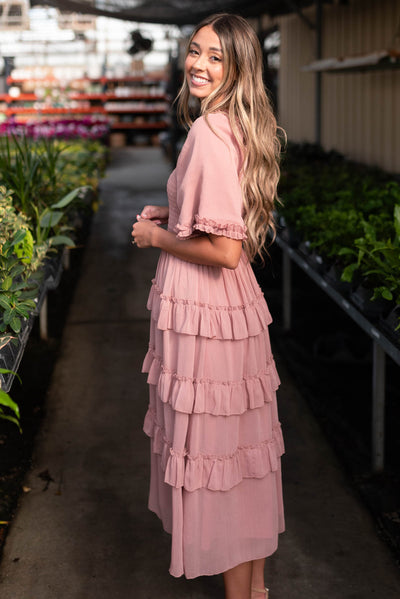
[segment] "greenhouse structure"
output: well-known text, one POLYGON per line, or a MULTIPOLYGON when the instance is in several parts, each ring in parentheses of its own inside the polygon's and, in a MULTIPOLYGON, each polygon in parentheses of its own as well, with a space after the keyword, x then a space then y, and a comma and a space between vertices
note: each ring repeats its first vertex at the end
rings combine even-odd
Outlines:
MULTIPOLYGON (((193 302, 165 296, 154 280, 160 252, 155 248, 143 250, 131 241, 131 230, 145 206, 165 206, 167 187, 189 133, 179 118, 176 100, 184 80, 187 43, 196 24, 215 13, 237 14, 246 19, 258 37, 262 51, 264 84, 277 122, 281 146, 278 197, 273 214, 276 228, 261 259, 255 259, 251 269, 271 312, 270 338, 280 380, 277 399, 285 446, 282 468, 286 529, 275 552, 266 561, 267 598, 400 598, 400 67, 400 4, 398 0, 201 0, 0 0, 0 599, 94 599, 224 597, 224 581, 221 575, 173 577, 168 573, 171 540, 147 505, 150 480, 148 439, 144 433, 148 393, 157 360, 162 377, 178 380, 188 394, 213 382, 179 375, 155 356, 147 380, 141 364, 155 348, 148 340, 151 298, 155 288, 168 332, 186 309, 193 316, 193 302), (168 318, 162 311, 170 303, 168 318)), ((175 455, 163 428, 151 440, 164 462, 175 455)), ((188 449, 182 458, 185 469, 194 466, 188 449)), ((183 319, 178 326, 186 335, 189 325, 183 319)), ((234 311, 227 305, 224 326, 234 311)), ((194 121, 201 104, 192 103, 194 121)), ((204 337, 224 340, 214 331, 204 337)), ((211 300, 198 310, 212 310, 211 300)), ((266 476, 241 474, 242 479, 266 476)))

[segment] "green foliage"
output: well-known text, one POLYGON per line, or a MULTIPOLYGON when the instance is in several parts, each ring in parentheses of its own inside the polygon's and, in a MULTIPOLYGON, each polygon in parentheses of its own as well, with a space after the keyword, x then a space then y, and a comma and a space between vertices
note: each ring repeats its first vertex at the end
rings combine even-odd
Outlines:
POLYGON ((15 137, 11 140, 7 137, 1 138, 0 149, 0 183, 4 186, 14 191, 18 204, 19 209, 29 217, 31 213, 32 198, 42 198, 42 176, 41 169, 43 162, 39 153, 35 151, 33 142, 25 138, 19 139, 15 137))
MULTIPOLYGON (((15 424, 19 430, 21 434, 22 431, 20 425, 20 411, 18 406, 6 392, 0 389, 0 419, 7 420, 15 424)), ((17 373, 14 372, 7 369, 0 368, 0 374, 11 374, 19 379, 20 383, 21 380, 17 373)))
POLYGON ((279 210, 287 225, 296 231, 327 261, 343 269, 342 280, 352 282, 356 271, 374 291, 373 299, 381 297, 400 304, 400 183, 381 170, 349 162, 335 152, 326 153, 320 147, 309 144, 299 145, 289 144, 281 169, 282 175, 279 190, 283 205, 279 210))
POLYGON ((312 248, 316 249, 318 253, 329 259, 335 259, 340 249, 345 245, 351 244, 354 238, 354 234, 361 234, 362 230, 361 221, 361 214, 352 208, 344 212, 334 206, 325 208, 324 210, 319 209, 315 204, 311 204, 304 206, 300 206, 298 210, 298 215, 295 224, 295 229, 301 231, 305 239, 309 241, 312 248))
POLYGON ((35 309, 34 298, 37 294, 37 285, 30 283, 30 277, 37 269, 41 263, 41 253, 46 254, 40 246, 34 245, 32 235, 29 230, 27 217, 21 213, 17 213, 14 208, 11 194, 4 187, 0 187, 0 344, 4 345, 4 339, 19 333, 21 329, 22 319, 28 318, 31 311, 35 309))
POLYGON ((342 280, 351 282, 355 272, 359 271, 373 289, 374 293, 372 299, 382 298, 400 304, 400 203, 394 207, 393 220, 393 233, 391 237, 384 238, 379 235, 379 230, 369 222, 363 220, 364 235, 354 240, 354 246, 340 249, 339 255, 350 256, 352 260, 343 271, 342 280))
POLYGON ((77 188, 70 192, 60 200, 50 206, 46 207, 40 212, 36 205, 33 206, 35 217, 36 226, 34 231, 36 243, 39 245, 47 244, 47 248, 58 245, 68 245, 73 246, 75 241, 63 234, 71 228, 60 224, 65 215, 66 210, 69 206, 77 197, 82 196, 86 191, 86 187, 82 188, 77 188), (52 235, 52 231, 57 231, 57 234, 52 235))
MULTIPOLYGON (((342 156, 334 152, 325 153, 317 146, 306 144, 297 146, 290 144, 282 163, 279 191, 283 204, 279 211, 284 217, 288 225, 296 227, 300 211, 304 206, 314 205, 316 211, 326 214, 331 210, 338 210, 346 213, 351 210, 359 212, 364 219, 374 214, 390 222, 394 204, 400 203, 400 185, 386 174, 379 170, 346 161, 342 156)), ((303 220, 299 226, 305 225, 303 220)))
MULTIPOLYGON (((103 145, 97 140, 90 140, 86 139, 72 142, 65 148, 59 158, 59 173, 58 184, 62 186, 64 192, 79 187, 87 186, 96 191, 98 186, 98 181, 105 175, 106 160, 106 156, 103 145)), ((87 208, 78 201, 75 205, 76 208, 80 210, 87 208)))
MULTIPOLYGON (((71 236, 73 219, 76 213, 87 207, 83 200, 89 188, 96 189, 100 177, 105 173, 105 152, 98 141, 75 141, 71 143, 43 139, 37 141, 22 137, 0 138, 0 349, 17 338, 24 323, 35 309, 38 290, 44 271, 41 267, 47 255, 61 245, 74 246, 74 241, 71 236)), ((6 419, 19 426, 19 408, 6 392, 0 389, 0 419, 6 419)), ((10 371, 0 370, 3 374, 10 371)))
POLYGON ((76 189, 69 193, 60 200, 48 207, 44 208, 40 214, 37 206, 33 205, 33 210, 36 216, 36 225, 32 234, 29 228, 29 219, 22 213, 15 210, 12 194, 3 187, 0 187, 0 343, 4 342, 4 338, 20 333, 23 319, 27 319, 36 306, 34 301, 38 291, 38 282, 32 276, 39 269, 50 249, 60 245, 74 245, 73 239, 65 234, 67 227, 59 227, 60 222, 64 216, 65 210, 82 192, 81 188, 76 189), (51 234, 57 227, 59 234, 51 234))
POLYGON ((44 139, 36 141, 24 137, 0 138, 0 227, 0 348, 8 338, 21 331, 21 320, 27 317, 35 306, 33 300, 37 291, 37 283, 33 283, 32 273, 37 273, 48 252, 61 245, 75 245, 71 235, 71 206, 80 204, 88 189, 88 182, 92 181, 96 188, 98 179, 105 171, 105 155, 100 143, 96 141, 73 142, 70 146, 65 142, 44 139), (80 186, 74 185, 79 180, 80 186))
MULTIPOLYGON (((76 141, 69 143, 52 139, 33 140, 24 137, 20 138, 15 136, 10 139, 8 137, 0 138, 0 183, 14 192, 14 203, 17 209, 24 213, 31 219, 34 228, 37 224, 37 219, 45 209, 55 203, 61 197, 77 188, 97 188, 99 178, 104 175, 105 165, 105 153, 103 147, 99 141, 88 140, 76 141)), ((56 223, 63 227, 66 223, 66 212, 62 217, 62 222, 56 223)), ((75 196, 78 201, 82 195, 75 196)), ((52 227, 56 226, 53 220, 52 227)))

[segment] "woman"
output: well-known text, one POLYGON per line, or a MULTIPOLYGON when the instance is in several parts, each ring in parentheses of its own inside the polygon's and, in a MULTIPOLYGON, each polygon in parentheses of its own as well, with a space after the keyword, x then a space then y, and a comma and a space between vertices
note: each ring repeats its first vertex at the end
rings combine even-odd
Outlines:
POLYGON ((147 306, 152 312, 149 350, 142 369, 149 374, 150 402, 143 429, 152 439, 152 462, 149 507, 161 518, 164 528, 172 534, 171 575, 191 578, 223 572, 227 599, 267 598, 264 582, 264 559, 276 550, 278 533, 284 529, 280 466, 283 444, 277 412, 275 392, 279 383, 269 343, 268 326, 272 319, 249 262, 262 251, 268 230, 274 230, 272 213, 279 173, 278 158, 280 149, 276 123, 262 83, 262 58, 258 39, 244 18, 223 14, 209 17, 196 28, 190 40, 185 65, 185 80, 179 96, 179 112, 191 128, 167 187, 169 207, 146 206, 133 226, 133 242, 140 248, 157 247, 162 250, 147 306), (201 101, 201 116, 191 123, 188 106, 190 95, 201 101), (168 221, 168 231, 157 225, 168 221))

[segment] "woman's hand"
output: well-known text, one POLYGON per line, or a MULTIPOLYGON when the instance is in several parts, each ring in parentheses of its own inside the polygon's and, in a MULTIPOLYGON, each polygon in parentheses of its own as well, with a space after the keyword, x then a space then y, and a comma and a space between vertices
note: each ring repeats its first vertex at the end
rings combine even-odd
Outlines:
POLYGON ((148 248, 154 246, 154 236, 155 230, 158 230, 159 228, 156 221, 150 220, 143 218, 133 225, 131 235, 133 239, 132 243, 137 245, 140 248, 148 248))
POLYGON ((139 248, 148 248, 153 247, 158 248, 186 261, 197 264, 235 269, 239 262, 242 251, 242 241, 212 234, 203 234, 187 239, 179 239, 176 234, 159 226, 168 220, 168 206, 159 206, 149 205, 144 207, 140 215, 137 215, 137 221, 132 228, 133 243, 139 248))
POLYGON ((137 220, 150 220, 158 224, 165 224, 168 222, 169 210, 168 206, 146 205, 143 209, 139 216, 137 214, 137 220))
POLYGON ((203 234, 195 237, 182 240, 178 238, 173 232, 168 231, 157 225, 154 221, 142 219, 133 225, 132 236, 134 245, 136 243, 139 248, 145 248, 154 247, 165 251, 177 257, 192 263, 203 265, 222 267, 230 269, 235 269, 239 262, 242 251, 242 241, 238 240, 210 234, 203 234))

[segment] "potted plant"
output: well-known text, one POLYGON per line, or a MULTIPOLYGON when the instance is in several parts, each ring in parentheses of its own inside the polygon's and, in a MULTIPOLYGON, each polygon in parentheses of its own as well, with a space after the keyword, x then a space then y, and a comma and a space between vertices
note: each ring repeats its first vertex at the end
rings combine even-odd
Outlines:
MULTIPOLYGON (((20 421, 20 413, 18 405, 13 401, 9 394, 4 391, 0 387, 0 419, 7 420, 15 424, 21 432, 20 421)), ((7 369, 0 368, 0 375, 11 374, 18 377, 17 373, 10 371, 7 369)))
POLYGON ((28 319, 30 314, 35 308, 36 304, 34 300, 37 294, 37 284, 31 281, 31 276, 41 264, 44 247, 34 244, 27 217, 23 214, 15 211, 12 201, 12 194, 4 187, 0 187, 0 279, 1 283, 0 292, 0 346, 3 346, 21 332, 23 321, 28 319))
POLYGON ((380 299, 386 313, 396 304, 400 304, 400 204, 394 207, 393 219, 392 224, 393 234, 388 238, 382 240, 373 221, 363 221, 364 235, 355 240, 353 248, 342 248, 339 253, 344 256, 352 256, 353 260, 343 271, 342 277, 343 281, 351 281, 356 271, 360 272, 363 278, 363 282, 352 297, 356 304, 367 312, 377 316, 378 308, 374 309, 380 299))

